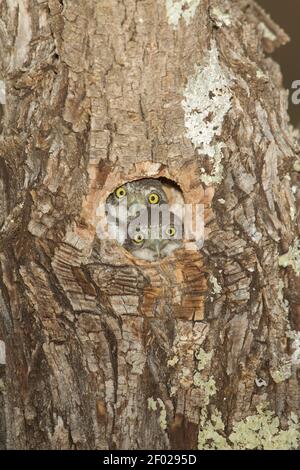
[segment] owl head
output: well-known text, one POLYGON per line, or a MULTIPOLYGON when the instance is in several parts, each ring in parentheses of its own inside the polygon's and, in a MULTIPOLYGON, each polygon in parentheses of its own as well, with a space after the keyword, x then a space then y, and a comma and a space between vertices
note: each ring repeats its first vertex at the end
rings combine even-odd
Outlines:
POLYGON ((158 217, 151 217, 151 212, 148 208, 145 214, 140 214, 137 218, 130 221, 127 228, 127 238, 124 240, 123 247, 134 256, 139 259, 147 261, 157 261, 172 254, 178 248, 182 247, 183 243, 183 222, 170 211, 166 218, 166 211, 162 218, 160 213, 158 217))
POLYGON ((160 181, 156 179, 144 179, 126 183, 116 189, 107 199, 107 205, 114 208, 121 206, 126 207, 126 215, 129 220, 137 216, 137 212, 155 205, 168 204, 168 199, 160 181))

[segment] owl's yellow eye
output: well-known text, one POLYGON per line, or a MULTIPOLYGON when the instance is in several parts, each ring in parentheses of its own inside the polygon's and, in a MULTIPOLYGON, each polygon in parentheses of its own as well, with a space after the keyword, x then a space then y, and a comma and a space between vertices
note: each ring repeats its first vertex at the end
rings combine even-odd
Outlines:
POLYGON ((168 227, 166 230, 166 234, 167 236, 172 238, 173 237, 176 235, 176 229, 173 227, 168 227))
POLYGON ((123 187, 119 187, 115 192, 116 197, 119 199, 121 199, 125 197, 127 193, 125 188, 123 187))
POLYGON ((149 203, 154 205, 159 203, 160 198, 158 194, 156 193, 151 193, 148 197, 148 199, 149 203))
POLYGON ((144 240, 144 238, 142 234, 140 233, 136 233, 133 239, 133 240, 135 244, 142 244, 144 240))

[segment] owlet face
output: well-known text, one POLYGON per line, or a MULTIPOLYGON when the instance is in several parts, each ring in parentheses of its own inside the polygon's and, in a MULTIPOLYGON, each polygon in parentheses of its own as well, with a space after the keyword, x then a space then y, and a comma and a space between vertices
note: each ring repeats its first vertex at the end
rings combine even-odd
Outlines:
POLYGON ((147 207, 149 207, 157 205, 168 204, 168 200, 160 181, 155 179, 145 179, 126 183, 115 190, 113 194, 111 194, 107 200, 107 204, 116 207, 123 205, 126 205, 128 219, 134 218, 137 214, 147 207))
POLYGON ((129 223, 127 231, 128 237, 124 242, 123 247, 137 258, 148 261, 156 261, 172 254, 172 252, 181 247, 183 243, 183 226, 181 220, 175 216, 172 212, 164 213, 164 217, 151 216, 151 211, 147 210, 147 216, 148 220, 141 221, 143 214, 129 223))

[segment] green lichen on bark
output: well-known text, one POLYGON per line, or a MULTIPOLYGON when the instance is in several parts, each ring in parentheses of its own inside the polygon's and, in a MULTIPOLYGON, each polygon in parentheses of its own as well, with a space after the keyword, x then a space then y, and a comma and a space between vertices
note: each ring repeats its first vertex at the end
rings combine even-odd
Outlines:
POLYGON ((232 443, 234 449, 284 450, 296 449, 299 441, 299 422, 297 417, 293 412, 288 420, 288 428, 284 430, 280 428, 280 422, 278 417, 271 411, 261 405, 257 407, 257 413, 248 417, 243 421, 236 423, 233 428, 233 432, 230 434, 229 439, 232 443))
POLYGON ((269 410, 266 405, 261 404, 257 408, 255 414, 249 416, 245 419, 234 423, 232 431, 227 440, 225 437, 225 426, 222 419, 221 413, 217 410, 208 418, 207 411, 203 410, 201 414, 200 427, 198 438, 198 448, 209 450, 255 450, 285 450, 296 449, 300 438, 298 417, 293 413, 290 414, 287 429, 281 429, 279 419, 274 412, 269 410))

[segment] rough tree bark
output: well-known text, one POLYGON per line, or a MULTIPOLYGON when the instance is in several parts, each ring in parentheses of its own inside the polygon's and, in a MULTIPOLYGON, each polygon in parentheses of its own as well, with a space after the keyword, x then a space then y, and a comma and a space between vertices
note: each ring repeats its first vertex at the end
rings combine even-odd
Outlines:
POLYGON ((287 121, 287 92, 282 89, 280 69, 267 54, 287 41, 286 35, 252 0, 0 0, 0 78, 6 83, 6 104, 1 115, 0 162, 0 237, 1 281, 0 302, 1 336, 6 346, 6 381, 5 408, 8 448, 93 449, 248 448, 295 448, 298 442, 300 338, 299 245, 296 205, 299 166, 297 136, 287 121), (95 234, 97 207, 120 183, 146 177, 165 177, 179 184, 185 200, 205 203, 206 238, 204 248, 197 252, 181 250, 159 264, 137 263, 112 241, 100 241, 95 234))

